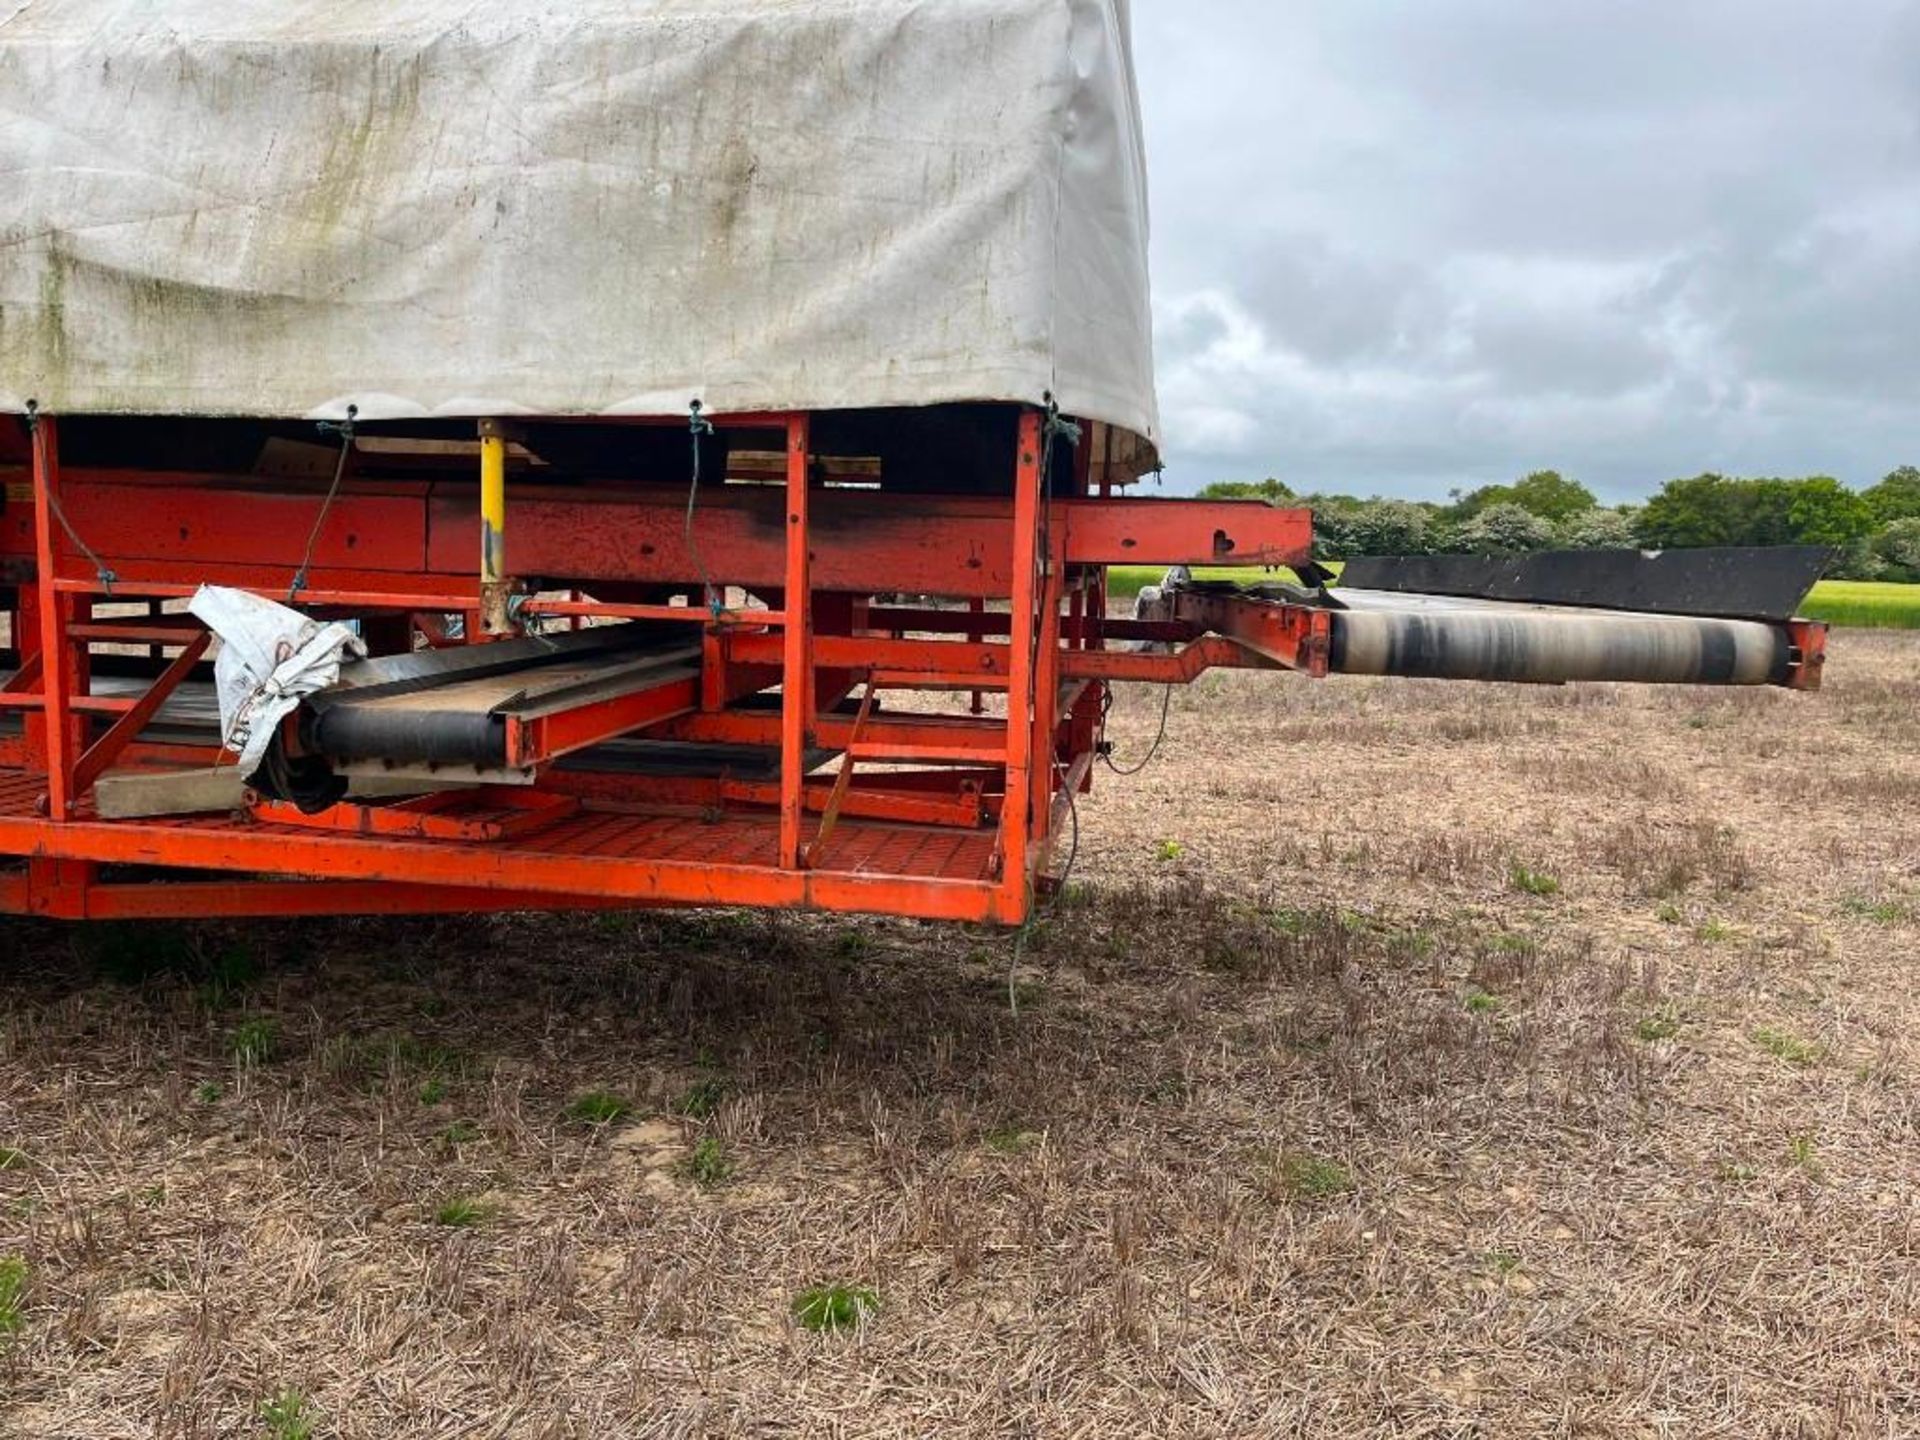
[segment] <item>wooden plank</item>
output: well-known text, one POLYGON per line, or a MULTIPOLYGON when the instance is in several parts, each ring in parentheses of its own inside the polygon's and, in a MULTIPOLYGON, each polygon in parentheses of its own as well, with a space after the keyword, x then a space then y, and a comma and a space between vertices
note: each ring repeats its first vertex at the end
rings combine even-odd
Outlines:
MULTIPOLYGON (((93 793, 97 812, 102 819, 137 818, 236 811, 244 807, 244 780, 237 765, 224 764, 212 769, 128 768, 104 773, 95 784, 93 793)), ((439 790, 470 789, 477 781, 405 774, 351 775, 349 799, 364 800, 406 797, 439 790)))
POLYGON ((237 766, 225 765, 212 769, 170 770, 126 770, 109 772, 99 777, 94 788, 95 807, 102 818, 112 819, 232 811, 243 805, 244 780, 237 766))

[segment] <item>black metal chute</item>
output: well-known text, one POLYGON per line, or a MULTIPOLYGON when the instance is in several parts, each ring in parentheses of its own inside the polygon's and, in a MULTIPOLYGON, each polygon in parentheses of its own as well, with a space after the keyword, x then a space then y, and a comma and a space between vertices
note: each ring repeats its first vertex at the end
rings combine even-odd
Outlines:
POLYGON ((1772 547, 1725 547, 1661 550, 1574 550, 1491 555, 1448 554, 1392 557, 1358 557, 1346 563, 1339 588, 1635 612, 1781 622, 1789 620, 1834 559, 1829 547, 1801 545, 1772 547))

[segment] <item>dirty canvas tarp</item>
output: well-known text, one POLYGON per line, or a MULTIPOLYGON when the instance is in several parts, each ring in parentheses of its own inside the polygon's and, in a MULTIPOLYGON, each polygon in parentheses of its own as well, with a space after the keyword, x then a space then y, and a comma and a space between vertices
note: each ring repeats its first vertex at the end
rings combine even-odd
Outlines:
POLYGON ((1144 171, 1123 0, 589 0, 558 6, 524 0, 166 0, 0 0, 0 158, 9 190, 0 218, 0 409, 195 414, 413 416, 517 413, 680 413, 696 395, 712 410, 827 408, 1058 396, 1063 408, 1154 437, 1144 171))

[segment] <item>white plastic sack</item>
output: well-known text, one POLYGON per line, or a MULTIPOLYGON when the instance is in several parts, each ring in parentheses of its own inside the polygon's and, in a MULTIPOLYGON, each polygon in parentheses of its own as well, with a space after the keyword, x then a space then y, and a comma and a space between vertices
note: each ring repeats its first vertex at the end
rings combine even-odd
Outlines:
POLYGON ((351 402, 364 420, 425 415, 683 414, 696 396, 710 413, 1056 399, 1065 411, 1155 439, 1144 154, 1124 0, 418 0, 399 5, 347 0, 0 0, 0 411, 36 398, 46 412, 340 417, 351 402))
MULTIPOLYGON (((1186 565, 1172 567, 1166 571, 1160 583, 1144 585, 1137 594, 1133 618, 1137 620, 1157 620, 1170 618, 1161 603, 1168 591, 1191 584, 1191 571, 1186 565)), ((1171 652, 1175 647, 1168 643, 1143 640, 1133 642, 1126 647, 1137 652, 1171 652)))
POLYGON ((366 645, 346 626, 338 622, 318 622, 287 607, 242 590, 202 584, 189 605, 190 612, 205 623, 221 641, 214 668, 225 749, 239 755, 243 775, 258 767, 280 722, 299 705, 302 698, 336 683, 344 654, 365 657, 366 645))

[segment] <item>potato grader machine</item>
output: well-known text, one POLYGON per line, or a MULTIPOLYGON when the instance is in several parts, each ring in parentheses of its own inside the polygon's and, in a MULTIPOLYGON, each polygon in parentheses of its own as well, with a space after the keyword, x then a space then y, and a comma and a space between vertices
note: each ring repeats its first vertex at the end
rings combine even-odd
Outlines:
POLYGON ((1045 886, 1074 795, 1090 786, 1114 683, 1187 683, 1211 666, 1451 678, 1815 685, 1823 631, 1792 617, 1818 556, 1636 555, 1357 563, 1336 590, 1318 585, 1306 510, 1126 494, 1156 462, 1144 166, 1124 0, 579 0, 422 0, 400 7, 290 0, 39 0, 0 19, 0 470, 0 911, 72 918, 405 912, 650 904, 780 906, 1018 924, 1045 886), (1107 566, 1173 571, 1136 614, 1109 607, 1107 566), (1193 583, 1191 566, 1297 567, 1299 583, 1193 583))

